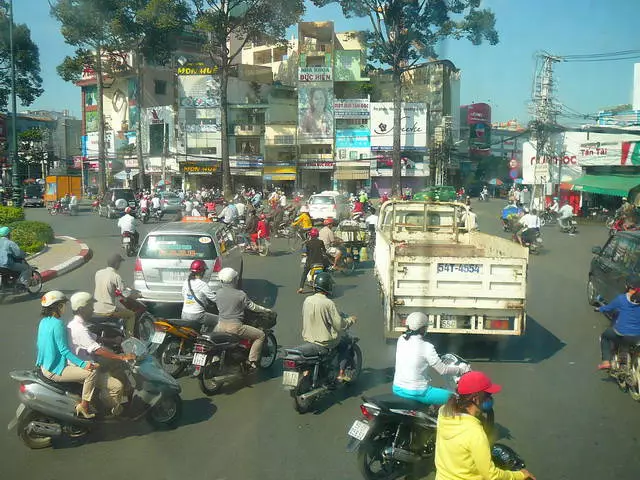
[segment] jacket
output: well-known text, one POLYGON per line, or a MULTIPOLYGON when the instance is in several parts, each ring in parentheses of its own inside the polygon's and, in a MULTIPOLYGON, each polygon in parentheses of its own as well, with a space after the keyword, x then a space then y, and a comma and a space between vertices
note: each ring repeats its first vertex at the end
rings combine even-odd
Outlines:
POLYGON ((311 238, 305 242, 304 247, 307 254, 306 263, 307 266, 310 266, 314 264, 324 264, 326 260, 326 250, 324 242, 318 238, 311 238))
POLYGON ((303 325, 302 336, 304 341, 330 348, 335 347, 339 342, 340 335, 349 323, 347 320, 342 318, 334 302, 321 293, 317 293, 306 298, 303 304, 303 325))
POLYGON ((640 304, 636 304, 630 301, 625 293, 616 297, 612 302, 599 308, 600 312, 611 312, 617 310, 619 313, 617 318, 613 327, 618 334, 625 336, 640 336, 640 304))
POLYGON ((71 352, 68 345, 67 332, 64 325, 63 320, 52 316, 42 318, 39 324, 37 334, 37 353, 36 366, 41 366, 48 371, 57 375, 61 375, 68 362, 84 369, 86 363, 71 352))
POLYGON ((299 226, 304 229, 309 229, 313 226, 311 218, 309 214, 305 212, 304 212, 299 215, 299 216, 292 224, 292 226, 299 226))
POLYGON ((16 243, 6 237, 2 237, 0 240, 0 267, 8 267, 15 263, 18 260, 25 258, 25 253, 20 249, 16 243))
POLYGON ((435 462, 436 466, 436 480, 525 480, 524 474, 518 471, 508 471, 502 470, 495 466, 491 457, 491 451, 489 442, 480 420, 473 416, 465 414, 451 417, 443 415, 443 406, 439 412, 437 424, 435 462))

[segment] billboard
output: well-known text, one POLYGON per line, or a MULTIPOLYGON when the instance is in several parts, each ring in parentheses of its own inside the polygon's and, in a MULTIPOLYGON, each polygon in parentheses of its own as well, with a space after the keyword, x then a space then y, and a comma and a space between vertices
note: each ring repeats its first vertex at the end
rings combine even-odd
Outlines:
POLYGON ((299 82, 330 82, 333 80, 332 75, 332 67, 325 67, 317 66, 315 67, 299 67, 298 74, 298 78, 299 82))
POLYGON ((334 130, 333 101, 333 85, 326 83, 300 83, 298 90, 298 116, 299 142, 303 144, 313 144, 332 143, 334 130))
MULTIPOLYGON (((403 150, 426 151, 427 139, 427 111, 426 104, 422 103, 403 103, 401 109, 401 147, 403 150)), ((394 108, 392 102, 371 103, 371 147, 375 150, 391 150, 393 146, 393 136, 394 108)))
POLYGON ((465 106, 466 114, 466 122, 469 127, 470 134, 469 139, 469 148, 471 153, 489 155, 491 146, 491 109, 490 105, 483 103, 478 103, 465 106))
POLYGON ((186 108, 220 108, 220 80, 218 76, 204 75, 179 75, 179 107, 186 108))
POLYGON ((536 146, 531 142, 524 142, 522 148, 522 173, 523 183, 528 184, 558 183, 558 176, 561 182, 567 182, 576 179, 582 175, 582 169, 578 156, 567 151, 564 155, 554 156, 549 163, 546 157, 540 156, 536 162, 536 146))
POLYGON ((336 119, 367 119, 370 115, 370 104, 368 99, 342 99, 334 101, 334 115, 336 119))
POLYGON ((370 135, 370 129, 347 129, 337 128, 336 131, 335 144, 336 148, 368 148, 371 146, 370 135))

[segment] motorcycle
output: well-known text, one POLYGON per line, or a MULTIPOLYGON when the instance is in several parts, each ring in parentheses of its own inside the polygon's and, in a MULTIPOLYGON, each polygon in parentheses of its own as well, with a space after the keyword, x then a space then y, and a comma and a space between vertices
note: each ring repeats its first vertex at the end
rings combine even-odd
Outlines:
POLYGON ((125 251, 126 256, 129 257, 135 255, 137 248, 135 237, 133 233, 128 231, 126 231, 121 234, 121 243, 122 247, 125 251))
MULTIPOLYGON (((313 288, 314 284, 315 276, 320 272, 325 271, 325 264, 312 264, 306 278, 306 284, 312 288, 313 288)), ((303 253, 301 256, 301 265, 303 268, 306 263, 307 254, 303 253)))
MULTIPOLYGON (((524 242, 524 246, 528 248, 530 253, 535 255, 539 254, 542 249, 543 245, 543 241, 541 231, 538 229, 528 229, 521 234, 524 242)), ((517 236, 517 232, 512 234, 512 240, 516 243, 520 243, 517 236)))
POLYGON ((577 233, 577 221, 575 221, 572 216, 571 218, 564 219, 563 223, 559 218, 558 220, 558 224, 561 231, 561 232, 566 233, 573 234, 577 233))
POLYGON ((164 210, 161 209, 163 208, 157 208, 153 210, 152 214, 155 219, 159 222, 161 221, 164 215, 164 210))
POLYGON ((138 212, 138 217, 145 225, 149 220, 150 216, 149 209, 148 207, 141 207, 138 212))
POLYGON ((292 399, 294 408, 298 413, 303 414, 309 411, 316 400, 328 393, 339 388, 347 387, 358 379, 362 370, 363 354, 358 344, 359 338, 349 335, 349 327, 347 327, 345 334, 341 341, 346 344, 341 347, 347 349, 350 354, 350 360, 345 371, 352 380, 347 383, 341 383, 336 380, 339 372, 339 366, 338 353, 336 348, 330 350, 326 353, 319 354, 317 346, 309 343, 304 343, 293 348, 286 348, 283 363, 283 378, 282 382, 284 389, 289 391, 292 399))
POLYGON ((195 343, 200 334, 201 325, 200 322, 180 319, 161 319, 154 321, 154 326, 155 330, 150 339, 151 343, 157 345, 156 355, 162 366, 165 371, 175 378, 179 377, 186 368, 192 364, 195 343))
POLYGON ((98 213, 100 208, 100 204, 99 200, 93 200, 91 205, 91 209, 92 213, 98 213))
POLYGON ((553 212, 548 206, 540 216, 541 226, 550 225, 556 222, 557 217, 557 213, 553 212))
POLYGON ((610 224, 609 231, 609 236, 614 236, 617 232, 624 231, 638 231, 638 225, 626 225, 624 217, 619 217, 610 224))
POLYGON ((19 393, 20 402, 15 417, 8 425, 9 430, 16 428, 18 435, 26 446, 32 449, 50 448, 55 438, 65 437, 75 439, 86 436, 90 431, 102 425, 136 421, 144 417, 155 427, 165 428, 174 426, 181 416, 182 409, 181 388, 177 381, 163 371, 154 358, 148 354, 145 343, 137 339, 130 338, 121 343, 125 353, 137 355, 135 362, 127 362, 125 371, 128 381, 125 390, 128 400, 120 416, 108 416, 109 408, 101 403, 100 396, 95 394, 97 411, 96 417, 88 419, 76 415, 75 409, 81 398, 82 383, 55 382, 45 377, 39 368, 31 370, 14 371, 10 373, 11 378, 20 382, 19 393))
MULTIPOLYGON (((19 294, 23 291, 23 287, 18 280, 19 278, 19 272, 0 267, 0 293, 11 293, 15 295, 19 294)), ((40 293, 42 289, 43 281, 42 277, 37 267, 31 265, 32 275, 29 284, 26 288, 27 292, 33 295, 36 295, 40 293)))
MULTIPOLYGON (((248 362, 249 351, 253 342, 242 338, 236 335, 222 332, 213 332, 200 335, 195 342, 192 364, 195 368, 195 374, 198 378, 201 391, 208 396, 216 394, 227 383, 239 380, 248 376, 251 372, 248 362)), ((276 312, 264 313, 256 313, 248 311, 245 314, 245 323, 260 329, 265 333, 265 338, 259 364, 259 369, 269 369, 273 364, 277 356, 277 342, 272 329, 276 324, 277 316, 276 312)))
MULTIPOLYGON (((615 349, 612 353, 611 362, 611 367, 608 372, 609 376, 614 379, 621 390, 628 392, 634 401, 640 401, 640 337, 622 336, 616 343, 615 349)), ((599 306, 605 305, 603 298, 599 295, 596 300, 596 311, 599 306)), ((615 320, 615 316, 610 314, 605 314, 613 323, 615 320)))
POLYGON ((60 201, 55 201, 49 210, 49 213, 53 216, 57 215, 58 214, 70 214, 70 211, 67 203, 64 203, 60 201))
MULTIPOLYGON (((396 478, 409 472, 411 464, 434 459, 438 410, 439 406, 424 404, 415 400, 406 399, 392 394, 385 394, 372 397, 362 397, 363 401, 360 407, 363 418, 355 420, 348 432, 349 440, 346 451, 353 453, 357 451, 358 468, 365 479, 396 478), (377 465, 380 471, 374 471, 377 465)), ((448 365, 469 365, 469 362, 454 354, 446 354, 441 357, 442 362, 448 365)), ((461 375, 443 375, 448 390, 455 391, 461 375)), ((494 412, 490 411, 484 415, 483 422, 489 436, 494 423, 494 412)))

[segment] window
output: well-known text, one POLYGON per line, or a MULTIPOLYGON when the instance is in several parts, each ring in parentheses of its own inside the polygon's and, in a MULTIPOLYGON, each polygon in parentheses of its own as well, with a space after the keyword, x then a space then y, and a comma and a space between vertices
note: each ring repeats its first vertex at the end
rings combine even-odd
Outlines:
POLYGON ((274 144, 277 145, 290 145, 294 144, 294 136, 292 135, 275 135, 274 138, 274 144))
POLYGON ((166 81, 162 80, 154 80, 154 91, 156 95, 166 95, 167 83, 166 81))
POLYGON ((636 253, 637 245, 631 238, 621 237, 616 244, 613 253, 612 258, 613 262, 617 263, 627 268, 633 268, 637 262, 637 257, 636 253))
POLYGON ((149 125, 149 155, 152 156, 161 156, 164 150, 164 145, 165 123, 159 124, 153 124, 149 125))
POLYGON ((140 250, 139 256, 143 259, 171 259, 178 260, 182 259, 189 260, 198 259, 209 260, 213 260, 218 256, 212 239, 207 235, 150 235, 140 250))

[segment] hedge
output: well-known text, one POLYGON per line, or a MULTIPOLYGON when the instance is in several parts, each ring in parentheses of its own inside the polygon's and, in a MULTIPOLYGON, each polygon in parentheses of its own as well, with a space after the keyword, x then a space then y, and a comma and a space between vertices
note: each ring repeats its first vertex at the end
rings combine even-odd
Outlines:
POLYGON ((4 226, 20 221, 24 220, 24 209, 17 207, 10 207, 0 206, 0 226, 4 226))
POLYGON ((28 253, 35 253, 43 249, 45 245, 52 242, 54 238, 54 232, 51 226, 46 223, 35 221, 18 221, 10 225, 12 230, 11 239, 16 242, 21 249, 28 253))

